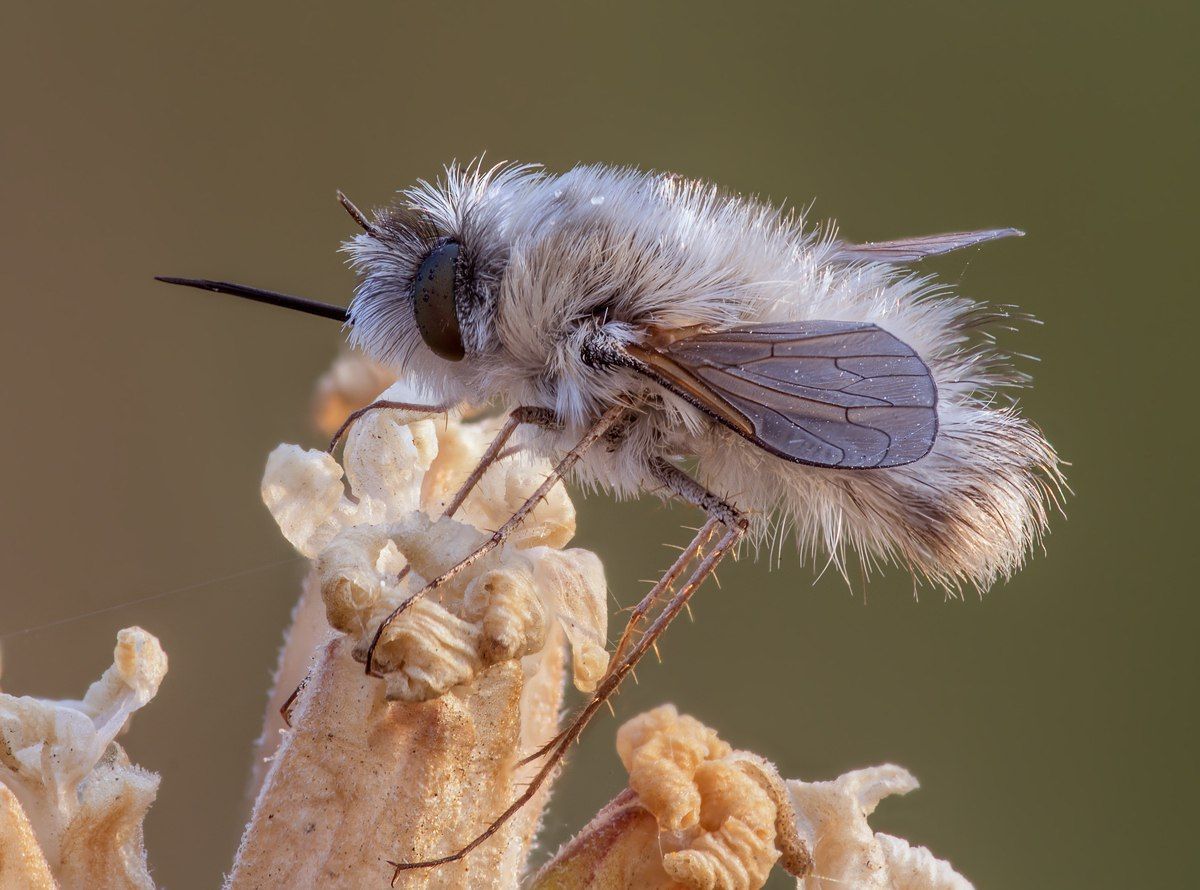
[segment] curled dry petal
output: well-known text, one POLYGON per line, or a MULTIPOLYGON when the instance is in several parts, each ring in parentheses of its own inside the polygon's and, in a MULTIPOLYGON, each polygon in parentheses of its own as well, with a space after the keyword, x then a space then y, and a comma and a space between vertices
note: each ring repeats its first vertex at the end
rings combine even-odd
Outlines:
POLYGON ((423 473, 437 452, 433 421, 419 420, 410 425, 399 423, 393 411, 382 410, 369 413, 354 425, 348 435, 345 453, 346 471, 325 451, 305 450, 295 445, 280 445, 269 455, 261 487, 262 499, 288 541, 304 556, 315 557, 344 529, 356 525, 386 523, 407 515, 418 507, 423 473))
POLYGON ((477 623, 480 629, 480 654, 486 663, 515 659, 540 650, 545 644, 548 626, 546 609, 534 585, 533 577, 523 564, 507 564, 500 568, 486 572, 474 578, 466 591, 463 616, 477 623))
POLYGON ((479 631, 476 625, 462 620, 430 598, 421 598, 386 628, 376 651, 375 667, 386 679, 388 700, 419 702, 438 697, 450 689, 473 678, 484 664, 479 652, 479 631))
MULTIPOLYGON (((486 472, 463 506, 463 518, 482 529, 497 529, 508 519, 550 474, 552 467, 548 459, 508 459, 495 464, 486 472)), ((576 526, 575 509, 563 485, 559 483, 552 488, 521 525, 510 536, 511 543, 521 548, 542 545, 561 549, 574 537, 576 526)))
POLYGON ((733 750, 717 736, 716 732, 689 716, 679 714, 673 705, 665 705, 631 719, 617 733, 617 751, 629 775, 629 785, 639 796, 643 805, 653 813, 664 830, 675 831, 694 827, 700 819, 701 793, 695 774, 704 762, 727 756, 733 750))
POLYGON ((285 538, 302 554, 311 558, 316 556, 343 525, 334 516, 344 498, 342 469, 330 455, 322 451, 305 450, 295 445, 282 444, 272 451, 268 458, 261 489, 263 501, 272 514, 285 538))
POLYGON ((356 526, 345 530, 326 546, 316 560, 316 571, 326 609, 327 620, 334 629, 356 637, 373 631, 374 618, 382 615, 386 577, 377 567, 388 540, 385 529, 378 526, 356 526))
POLYGON ((347 435, 344 462, 347 481, 358 502, 355 523, 384 523, 394 521, 418 509, 422 476, 436 455, 437 443, 433 420, 417 420, 408 424, 399 422, 395 415, 401 412, 379 410, 364 416, 351 429, 347 435))
POLYGON ((430 515, 441 515, 452 498, 477 464, 482 454, 499 428, 498 419, 489 418, 475 422, 465 423, 451 421, 436 424, 438 447, 437 454, 422 480, 421 504, 430 515))
POLYGON ((919 787, 916 779, 903 768, 891 764, 849 772, 833 781, 808 783, 796 780, 787 783, 797 817, 797 830, 814 851, 813 873, 799 883, 800 890, 833 890, 847 886, 893 890, 916 890, 921 887, 936 890, 970 890, 972 885, 946 862, 936 858, 924 847, 911 847, 906 841, 871 831, 867 818, 882 799, 893 794, 905 794, 919 787))
MULTIPOLYGON (((755 890, 764 884, 774 863, 779 859, 781 813, 791 816, 784 787, 773 767, 752 755, 732 751, 710 728, 666 705, 632 719, 618 731, 617 750, 630 775, 630 788, 615 799, 535 877, 534 888, 586 888, 610 890, 635 886, 655 890, 718 890, 755 890)), ((788 862, 807 861, 807 854, 790 834, 782 840, 799 848, 788 850, 788 862)))

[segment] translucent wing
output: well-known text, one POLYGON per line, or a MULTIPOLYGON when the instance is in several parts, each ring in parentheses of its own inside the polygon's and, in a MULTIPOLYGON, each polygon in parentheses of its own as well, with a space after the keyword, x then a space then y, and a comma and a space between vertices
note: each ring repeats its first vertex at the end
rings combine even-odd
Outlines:
POLYGON ((1010 227, 966 232, 957 232, 854 245, 848 244, 842 245, 838 255, 839 259, 897 263, 916 262, 926 257, 939 255, 998 239, 1024 236, 1024 231, 1010 227))
POLYGON ((874 324, 830 321, 806 321, 749 326, 691 336, 659 349, 632 348, 636 368, 764 449, 794 462, 827 467, 863 469, 898 466, 916 461, 930 452, 937 433, 937 388, 926 365, 912 348, 874 324))

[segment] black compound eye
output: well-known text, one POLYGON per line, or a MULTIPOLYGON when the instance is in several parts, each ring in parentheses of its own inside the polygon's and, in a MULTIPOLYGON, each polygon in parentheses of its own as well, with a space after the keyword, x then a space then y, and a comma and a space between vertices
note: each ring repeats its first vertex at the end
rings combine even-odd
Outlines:
POLYGON ((465 354, 456 307, 455 290, 457 262, 461 252, 460 244, 448 241, 434 250, 420 264, 414 280, 413 289, 415 320, 423 340, 437 356, 450 361, 460 361, 465 354))

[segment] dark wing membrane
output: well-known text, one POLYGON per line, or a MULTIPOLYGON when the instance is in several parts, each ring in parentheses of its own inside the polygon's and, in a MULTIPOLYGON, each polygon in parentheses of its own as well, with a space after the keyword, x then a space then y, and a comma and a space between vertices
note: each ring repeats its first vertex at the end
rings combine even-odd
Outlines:
POLYGON ((677 340, 657 353, 676 366, 672 389, 682 387, 701 402, 717 402, 710 413, 764 449, 795 462, 836 468, 872 468, 897 466, 913 462, 929 453, 937 433, 937 389, 927 366, 910 346, 873 324, 830 321, 807 321, 747 326, 677 340))
POLYGON ((838 259, 854 261, 858 260, 893 263, 917 262, 926 257, 940 255, 994 240, 1010 237, 1020 237, 1025 234, 1021 230, 1012 227, 975 231, 957 232, 915 237, 889 241, 841 245, 838 254, 838 259))

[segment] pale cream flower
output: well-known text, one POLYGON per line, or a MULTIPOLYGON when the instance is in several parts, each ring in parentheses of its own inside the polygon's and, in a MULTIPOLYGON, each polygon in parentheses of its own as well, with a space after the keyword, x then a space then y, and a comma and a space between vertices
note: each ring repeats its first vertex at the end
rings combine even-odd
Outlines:
MULTIPOLYGON (((429 419, 392 410, 379 410, 364 417, 350 429, 341 466, 329 453, 282 444, 269 456, 262 495, 285 536, 303 554, 313 558, 331 627, 355 637, 354 653, 362 659, 380 622, 401 603, 484 542, 551 471, 548 461, 515 456, 492 465, 462 506, 459 518, 437 517, 450 492, 472 469, 488 439, 489 420, 468 425, 454 419, 429 419), (429 472, 437 473, 437 483, 426 484, 429 472)), ((387 680, 388 698, 411 701, 429 700, 478 675, 487 665, 536 653, 545 645, 551 619, 560 622, 573 648, 576 684, 585 689, 594 685, 608 665, 604 646, 607 624, 606 591, 600 560, 585 550, 561 549, 575 533, 575 510, 561 484, 536 508, 509 540, 438 589, 436 596, 421 598, 390 624, 377 645, 373 664, 387 680)))
POLYGON ((167 659, 155 636, 135 627, 119 631, 113 665, 88 689, 82 701, 54 701, 0 694, 0 781, 5 787, 2 803, 3 855, 0 859, 0 882, 3 886, 117 888, 152 888, 142 844, 142 821, 157 792, 159 776, 132 765, 115 739, 126 727, 132 714, 153 698, 167 670, 167 659))
MULTIPOLYGON (((367 414, 349 430, 341 464, 327 453, 283 445, 269 456, 262 496, 288 541, 315 562, 310 589, 320 594, 332 633, 327 631, 261 789, 228 886, 372 886, 392 876, 385 859, 409 860, 449 853, 468 841, 514 799, 539 765, 518 766, 518 758, 551 738, 558 727, 568 642, 577 686, 590 690, 606 671, 607 594, 602 565, 591 552, 565 548, 575 531, 575 510, 562 485, 556 486, 508 541, 405 609, 381 636, 371 664, 381 680, 365 676, 361 664, 380 622, 394 609, 485 541, 550 472, 549 462, 512 454, 489 469, 452 519, 441 515, 497 429, 494 419, 471 422, 386 409, 367 414)), ((401 875, 398 887, 517 887, 550 783, 482 848, 461 862, 401 875)), ((398 383, 379 398, 410 402, 423 400, 398 383)), ((312 630, 297 627, 291 637, 311 641, 312 630)), ((298 619, 311 623, 315 612, 301 605, 298 619)))

